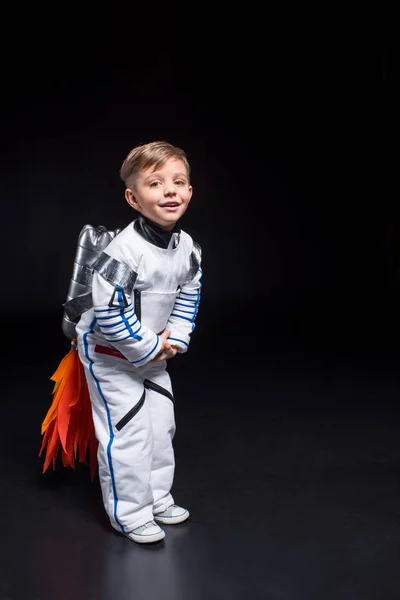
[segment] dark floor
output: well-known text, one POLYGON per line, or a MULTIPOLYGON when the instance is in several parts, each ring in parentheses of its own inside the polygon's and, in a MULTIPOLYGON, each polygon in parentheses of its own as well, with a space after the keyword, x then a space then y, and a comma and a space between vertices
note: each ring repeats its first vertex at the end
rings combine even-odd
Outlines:
POLYGON ((86 466, 74 471, 63 468, 41 475, 42 461, 38 456, 41 422, 52 398, 50 376, 68 347, 56 326, 42 344, 29 343, 21 357, 14 343, 3 363, 6 385, 3 395, 1 448, 1 503, 0 600, 254 600, 400 600, 400 379, 398 368, 400 354, 396 331, 357 327, 351 330, 351 318, 346 326, 308 331, 306 326, 279 331, 279 326, 255 335, 237 331, 238 322, 221 323, 217 318, 201 321, 191 352, 171 363, 177 408, 175 499, 192 510, 190 521, 168 529, 165 541, 153 546, 138 546, 112 530, 104 514, 97 480, 92 484, 86 466), (223 348, 214 341, 224 339, 223 348))

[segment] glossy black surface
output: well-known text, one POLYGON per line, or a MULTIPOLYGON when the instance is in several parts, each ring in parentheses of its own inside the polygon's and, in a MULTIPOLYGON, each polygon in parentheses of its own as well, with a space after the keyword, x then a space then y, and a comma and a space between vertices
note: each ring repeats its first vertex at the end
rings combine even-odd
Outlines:
POLYGON ((205 308, 191 352, 171 364, 177 414, 175 499, 192 511, 188 523, 168 527, 165 542, 151 546, 138 546, 112 530, 103 511, 97 479, 93 484, 84 465, 75 472, 61 467, 42 476, 42 460, 37 456, 41 440, 39 427, 51 399, 50 376, 67 347, 52 317, 42 344, 29 343, 21 360, 15 361, 18 344, 11 344, 4 367, 7 386, 3 393, 1 451, 1 559, 0 598, 39 600, 183 599, 196 599, 380 600, 400 597, 399 548, 400 522, 399 352, 395 338, 376 331, 347 330, 305 333, 303 328, 270 333, 261 346, 257 336, 236 336, 234 322, 225 322, 205 308), (213 348, 214 336, 226 336, 226 349, 213 348))

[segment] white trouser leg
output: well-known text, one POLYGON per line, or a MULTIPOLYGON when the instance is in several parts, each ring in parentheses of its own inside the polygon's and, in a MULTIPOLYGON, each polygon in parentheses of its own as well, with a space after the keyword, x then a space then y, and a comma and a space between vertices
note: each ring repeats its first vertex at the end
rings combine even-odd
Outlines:
POLYGON ((166 370, 166 360, 149 364, 143 371, 144 383, 146 390, 146 402, 150 412, 153 432, 153 456, 150 483, 153 494, 153 513, 161 512, 174 502, 170 491, 173 483, 175 465, 174 452, 172 442, 175 432, 174 405, 170 376, 166 370))
POLYGON ((153 496, 150 481, 153 456, 153 435, 150 410, 148 404, 143 396, 145 391, 142 379, 134 367, 122 359, 94 353, 90 345, 80 349, 80 356, 84 365, 92 404, 94 425, 99 444, 98 455, 99 475, 104 505, 113 527, 119 531, 128 532, 153 519, 153 496))

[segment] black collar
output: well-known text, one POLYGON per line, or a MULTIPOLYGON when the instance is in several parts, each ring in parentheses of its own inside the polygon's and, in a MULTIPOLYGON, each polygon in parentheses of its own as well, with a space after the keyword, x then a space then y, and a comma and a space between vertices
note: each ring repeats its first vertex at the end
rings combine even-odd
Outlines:
POLYGON ((167 249, 169 245, 171 238, 174 233, 180 234, 180 229, 176 224, 172 231, 166 231, 142 215, 139 215, 137 219, 134 222, 135 231, 150 243, 160 248, 167 249))

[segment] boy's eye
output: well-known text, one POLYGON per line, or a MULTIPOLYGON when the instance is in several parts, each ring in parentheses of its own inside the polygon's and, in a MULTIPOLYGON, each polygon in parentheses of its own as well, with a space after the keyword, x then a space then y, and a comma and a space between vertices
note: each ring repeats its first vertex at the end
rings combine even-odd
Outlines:
POLYGON ((155 181, 150 183, 150 187, 155 187, 159 185, 160 183, 159 181, 155 181))
POLYGON ((178 180, 174 182, 176 183, 174 184, 179 185, 185 185, 185 182, 182 180, 178 180))

